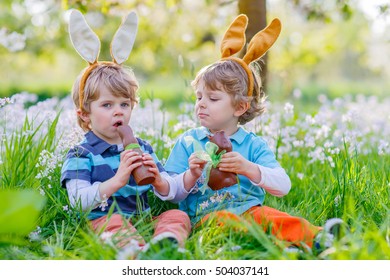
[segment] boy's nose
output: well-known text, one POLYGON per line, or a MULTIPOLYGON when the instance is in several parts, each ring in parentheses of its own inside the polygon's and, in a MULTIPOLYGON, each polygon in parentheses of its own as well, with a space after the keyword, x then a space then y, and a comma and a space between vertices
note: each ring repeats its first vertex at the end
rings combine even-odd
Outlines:
POLYGON ((114 109, 115 107, 114 114, 115 115, 123 115, 123 110, 121 106, 115 106, 114 109))
POLYGON ((206 103, 202 100, 199 100, 198 102, 198 106, 202 108, 205 108, 206 107, 206 103))

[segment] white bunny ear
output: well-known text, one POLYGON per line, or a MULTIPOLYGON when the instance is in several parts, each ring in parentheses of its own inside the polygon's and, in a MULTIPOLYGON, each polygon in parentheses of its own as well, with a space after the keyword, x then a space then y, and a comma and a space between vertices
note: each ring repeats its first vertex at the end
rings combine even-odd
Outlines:
POLYGON ((76 10, 72 10, 69 21, 69 32, 72 44, 81 57, 85 60, 90 64, 92 64, 96 62, 98 58, 100 50, 100 41, 98 37, 92 30, 87 23, 84 17, 80 11, 76 10))
POLYGON ((127 60, 132 50, 136 36, 138 27, 138 18, 136 12, 130 12, 127 16, 115 34, 111 43, 111 55, 115 63, 121 64, 127 60))

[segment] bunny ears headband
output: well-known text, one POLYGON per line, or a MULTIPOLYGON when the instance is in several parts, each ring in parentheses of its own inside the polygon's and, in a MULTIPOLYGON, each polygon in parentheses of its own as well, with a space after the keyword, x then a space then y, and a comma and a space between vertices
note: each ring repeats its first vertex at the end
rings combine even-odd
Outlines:
POLYGON ((254 88, 254 79, 251 71, 249 67, 250 63, 262 57, 271 47, 277 39, 281 31, 281 24, 280 20, 276 18, 265 28, 257 33, 250 41, 245 56, 241 59, 237 57, 233 57, 233 55, 239 52, 244 46, 246 42, 245 37, 245 31, 247 27, 248 20, 247 15, 241 14, 233 21, 225 33, 225 34, 221 43, 221 60, 234 60, 242 66, 248 75, 248 96, 251 96, 254 88))
POLYGON ((98 62, 98 58, 100 50, 100 41, 98 37, 89 26, 81 12, 77 10, 72 10, 69 21, 69 32, 72 44, 81 57, 89 63, 89 66, 84 73, 80 81, 79 92, 79 105, 81 110, 83 110, 84 92, 85 84, 91 72, 100 64, 115 64, 120 65, 127 60, 132 50, 137 32, 138 24, 138 18, 135 12, 129 13, 124 19, 121 25, 116 32, 111 42, 110 51, 113 62, 98 62))

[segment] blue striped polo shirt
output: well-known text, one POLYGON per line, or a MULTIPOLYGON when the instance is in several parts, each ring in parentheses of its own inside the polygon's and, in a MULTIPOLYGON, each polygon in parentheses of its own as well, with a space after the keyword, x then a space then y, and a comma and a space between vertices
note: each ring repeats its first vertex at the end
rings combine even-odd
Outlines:
MULTIPOLYGON (((85 134, 85 139, 78 145, 70 149, 63 164, 61 173, 61 183, 62 187, 66 188, 66 180, 77 179, 88 181, 92 184, 96 182, 104 182, 113 177, 118 169, 120 162, 120 152, 117 145, 113 145, 106 142, 98 137, 91 131, 85 134)), ((107 214, 113 204, 115 204, 114 208, 114 212, 118 212, 127 217, 139 214, 145 211, 150 211, 147 193, 152 189, 152 185, 137 186, 133 176, 130 176, 128 184, 121 188, 110 197, 107 202, 109 204, 103 210, 100 206, 94 209, 89 213, 88 218, 92 220, 98 218, 107 214)), ((151 154, 160 172, 165 171, 162 165, 153 151, 152 147, 146 142, 141 139, 136 138, 143 152, 151 154)))

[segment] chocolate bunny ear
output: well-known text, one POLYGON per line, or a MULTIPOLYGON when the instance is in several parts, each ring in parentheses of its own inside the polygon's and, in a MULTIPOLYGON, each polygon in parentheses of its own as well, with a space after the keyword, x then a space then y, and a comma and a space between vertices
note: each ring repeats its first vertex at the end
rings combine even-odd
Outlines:
POLYGON ((136 36, 138 27, 138 18, 136 12, 130 12, 127 16, 122 23, 115 34, 111 43, 111 56, 116 64, 121 64, 127 60, 132 50, 136 36))
POLYGON ((93 64, 97 62, 100 50, 100 41, 98 37, 92 30, 87 23, 84 17, 80 11, 76 10, 72 10, 70 15, 69 24, 69 32, 72 44, 81 57, 85 60, 90 64, 93 64))

